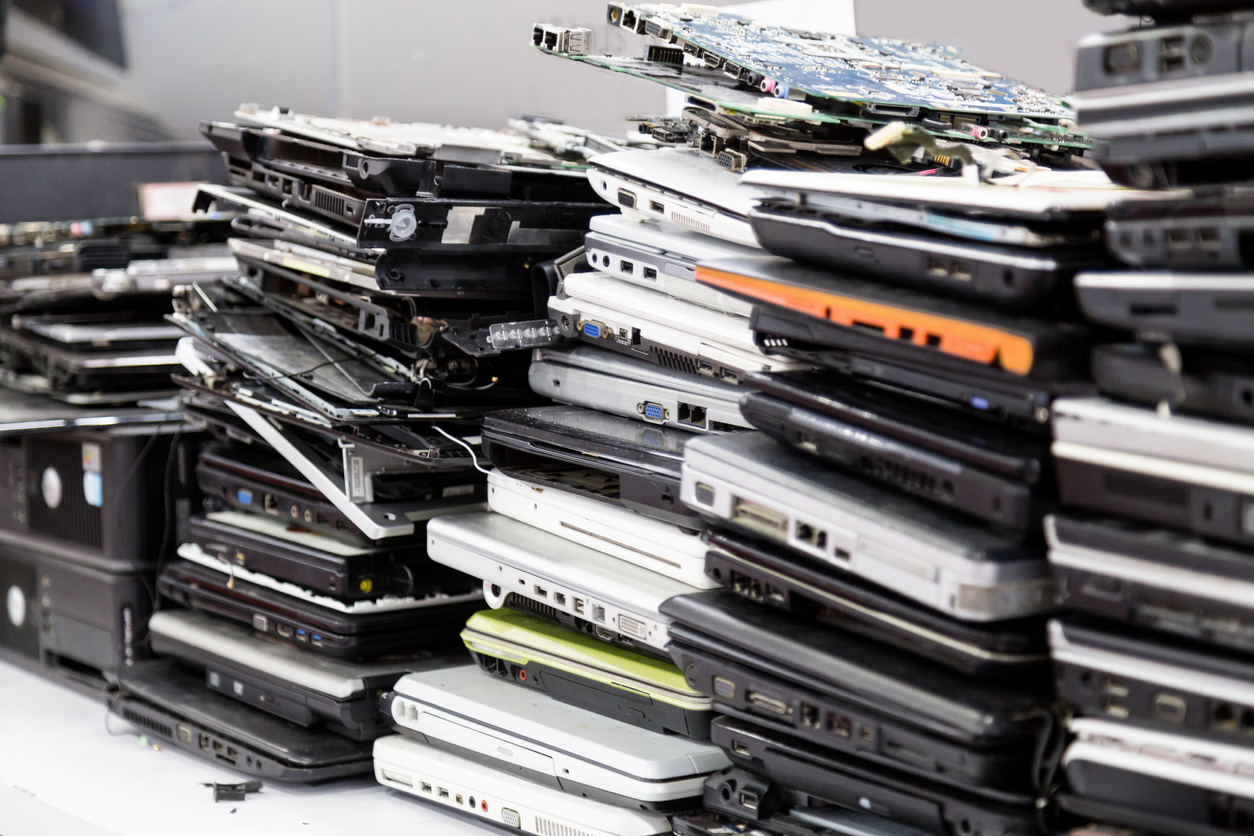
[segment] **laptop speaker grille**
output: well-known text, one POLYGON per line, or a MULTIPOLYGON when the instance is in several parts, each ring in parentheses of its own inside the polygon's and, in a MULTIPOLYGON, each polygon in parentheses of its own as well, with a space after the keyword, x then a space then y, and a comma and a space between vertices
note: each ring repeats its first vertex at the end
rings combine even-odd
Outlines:
POLYGON ((543 836, 592 836, 591 832, 578 828, 569 826, 543 817, 538 816, 534 819, 537 832, 543 836))
POLYGON ((174 735, 172 727, 138 713, 131 709, 124 707, 122 713, 123 718, 128 722, 161 735, 169 739, 173 739, 174 735))
POLYGON ((1164 482, 1156 478, 1120 472, 1107 472, 1104 476, 1104 487, 1107 494, 1153 503, 1158 505, 1176 507, 1187 507, 1189 497, 1188 488, 1183 485, 1164 482))

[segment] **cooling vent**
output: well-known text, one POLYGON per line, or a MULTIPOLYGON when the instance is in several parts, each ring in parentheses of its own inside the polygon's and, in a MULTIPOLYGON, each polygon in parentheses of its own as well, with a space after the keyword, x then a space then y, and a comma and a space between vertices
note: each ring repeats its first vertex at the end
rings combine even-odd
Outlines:
POLYGON ((588 831, 566 825, 543 817, 537 816, 535 820, 536 831, 543 836, 592 836, 592 834, 588 831))
POLYGON ((879 480, 897 485, 913 493, 925 496, 938 501, 952 501, 952 491, 946 492, 939 488, 935 478, 924 472, 878 456, 862 455, 859 460, 859 467, 865 473, 879 480))
POLYGON ((504 604, 508 608, 527 613, 554 623, 561 624, 562 620, 557 609, 553 607, 510 592, 506 597, 504 604))
POLYGON ((1143 501, 1151 502, 1160 505, 1182 508, 1188 505, 1188 487, 1179 484, 1165 483, 1151 477, 1125 473, 1109 472, 1104 475, 1104 487, 1107 494, 1143 501))
POLYGON ((174 735, 171 727, 167 725, 140 714, 128 708, 123 708, 122 715, 126 721, 143 728, 161 735, 167 738, 172 739, 174 735))
POLYGON ((28 513, 31 532, 40 534, 92 548, 101 549, 103 537, 102 533, 103 509, 112 507, 111 497, 105 491, 103 508, 89 505, 85 494, 82 465, 82 446, 76 442, 61 442, 33 438, 28 440, 26 470, 29 488, 36 492, 28 498, 28 513), (56 508, 51 508, 40 493, 43 475, 49 468, 56 472, 61 486, 59 503, 56 508))
POLYGON ((346 203, 345 198, 320 190, 315 192, 314 197, 314 206, 318 209, 328 213, 342 216, 349 214, 346 207, 346 203))
POLYGON ((697 374, 697 365, 696 361, 684 355, 655 346, 653 350, 659 365, 672 370, 693 374, 697 374))
POLYGON ((671 220, 676 223, 689 229, 706 234, 710 234, 710 229, 709 224, 680 212, 672 210, 670 214, 671 220))

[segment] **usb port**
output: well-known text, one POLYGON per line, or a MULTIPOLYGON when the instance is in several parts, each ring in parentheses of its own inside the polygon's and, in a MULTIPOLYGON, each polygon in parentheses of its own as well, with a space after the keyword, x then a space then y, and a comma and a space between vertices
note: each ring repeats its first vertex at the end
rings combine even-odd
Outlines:
POLYGON ((756 811, 759 805, 760 798, 758 794, 748 791, 742 791, 739 795, 739 804, 746 809, 756 811))
POLYGON ((656 201, 650 201, 650 211, 661 214, 665 214, 665 207, 663 203, 656 201))
POLYGON ((741 741, 733 739, 731 746, 733 753, 746 758, 751 757, 751 750, 744 744, 741 741))
POLYGON ((544 588, 538 585, 533 586, 534 593, 537 597, 544 598, 548 598, 548 591, 544 588))

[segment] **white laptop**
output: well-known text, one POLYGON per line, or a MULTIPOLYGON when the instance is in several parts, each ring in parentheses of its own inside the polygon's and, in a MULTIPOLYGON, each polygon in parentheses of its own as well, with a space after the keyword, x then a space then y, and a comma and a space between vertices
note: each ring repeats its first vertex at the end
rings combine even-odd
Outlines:
POLYGON ((704 574, 706 546, 698 532, 649 518, 628 509, 520 479, 496 470, 488 474, 488 505, 491 510, 549 533, 699 588, 714 588, 719 586, 704 574))
POLYGON ((624 353, 632 354, 680 371, 713 377, 735 384, 753 371, 777 371, 801 367, 797 362, 766 355, 756 346, 748 318, 727 315, 594 272, 568 275, 563 284, 565 295, 549 297, 549 313, 565 334, 624 353))
POLYGON ((1159 412, 1149 407, 1125 405, 1101 398, 1056 399, 1053 406, 1053 431, 1055 440, 1061 442, 1247 474, 1254 474, 1254 433, 1247 427, 1206 419, 1159 412))
POLYGON ((661 291, 671 296, 726 313, 748 316, 752 310, 751 304, 695 281, 695 267, 698 262, 733 257, 760 255, 761 251, 689 231, 668 222, 644 222, 622 215, 597 215, 591 219, 589 232, 585 237, 585 254, 590 265, 597 270, 623 280, 661 291))
POLYGON ((665 654, 670 618, 659 614, 660 605, 671 597, 696 591, 693 586, 553 535, 500 514, 488 513, 442 516, 427 524, 428 554, 435 561, 484 580, 484 597, 493 608, 504 606, 511 594, 540 605, 553 617, 605 639, 665 654))
POLYGON ((737 386, 678 371, 593 346, 535 349, 528 376, 532 390, 553 400, 691 432, 718 431, 749 427, 738 406, 743 393, 737 386))
POLYGON ((705 776, 731 765, 723 750, 709 742, 652 731, 558 701, 538 690, 525 689, 471 665, 407 674, 396 683, 390 708, 393 725, 423 737, 428 743, 565 792, 629 808, 674 812, 699 806, 705 776))
POLYGON ((755 202, 770 195, 764 190, 741 183, 739 175, 721 166, 711 157, 691 148, 664 148, 657 150, 628 150, 595 156, 590 159, 588 177, 595 191, 604 199, 620 208, 627 217, 645 221, 668 221, 689 230, 748 247, 758 246, 747 217, 755 202))
POLYGON ((435 804, 460 810, 478 819, 535 836, 657 836, 671 833, 670 821, 664 814, 628 809, 562 792, 399 735, 377 739, 373 749, 375 777, 383 785, 435 804))
POLYGON ((1054 609, 1054 587, 1043 551, 900 493, 821 466, 758 432, 702 436, 685 443, 680 500, 702 515, 783 544, 795 552, 873 582, 951 616, 970 621, 991 621, 1043 613, 1054 609))

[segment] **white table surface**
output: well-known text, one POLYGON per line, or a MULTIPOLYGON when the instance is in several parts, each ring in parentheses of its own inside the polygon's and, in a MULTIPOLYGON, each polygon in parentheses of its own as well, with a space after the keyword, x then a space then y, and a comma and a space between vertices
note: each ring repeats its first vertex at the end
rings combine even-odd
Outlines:
POLYGON ((106 705, 6 662, 0 661, 0 836, 100 836, 105 833, 132 836, 192 836, 227 833, 254 836, 353 836, 357 834, 424 833, 433 836, 496 833, 500 831, 381 787, 372 776, 305 787, 268 781, 260 792, 248 794, 246 802, 212 802, 212 789, 201 785, 206 782, 237 783, 248 778, 166 745, 158 750, 140 743, 138 732, 118 717, 110 718, 111 736, 105 728, 106 705))

